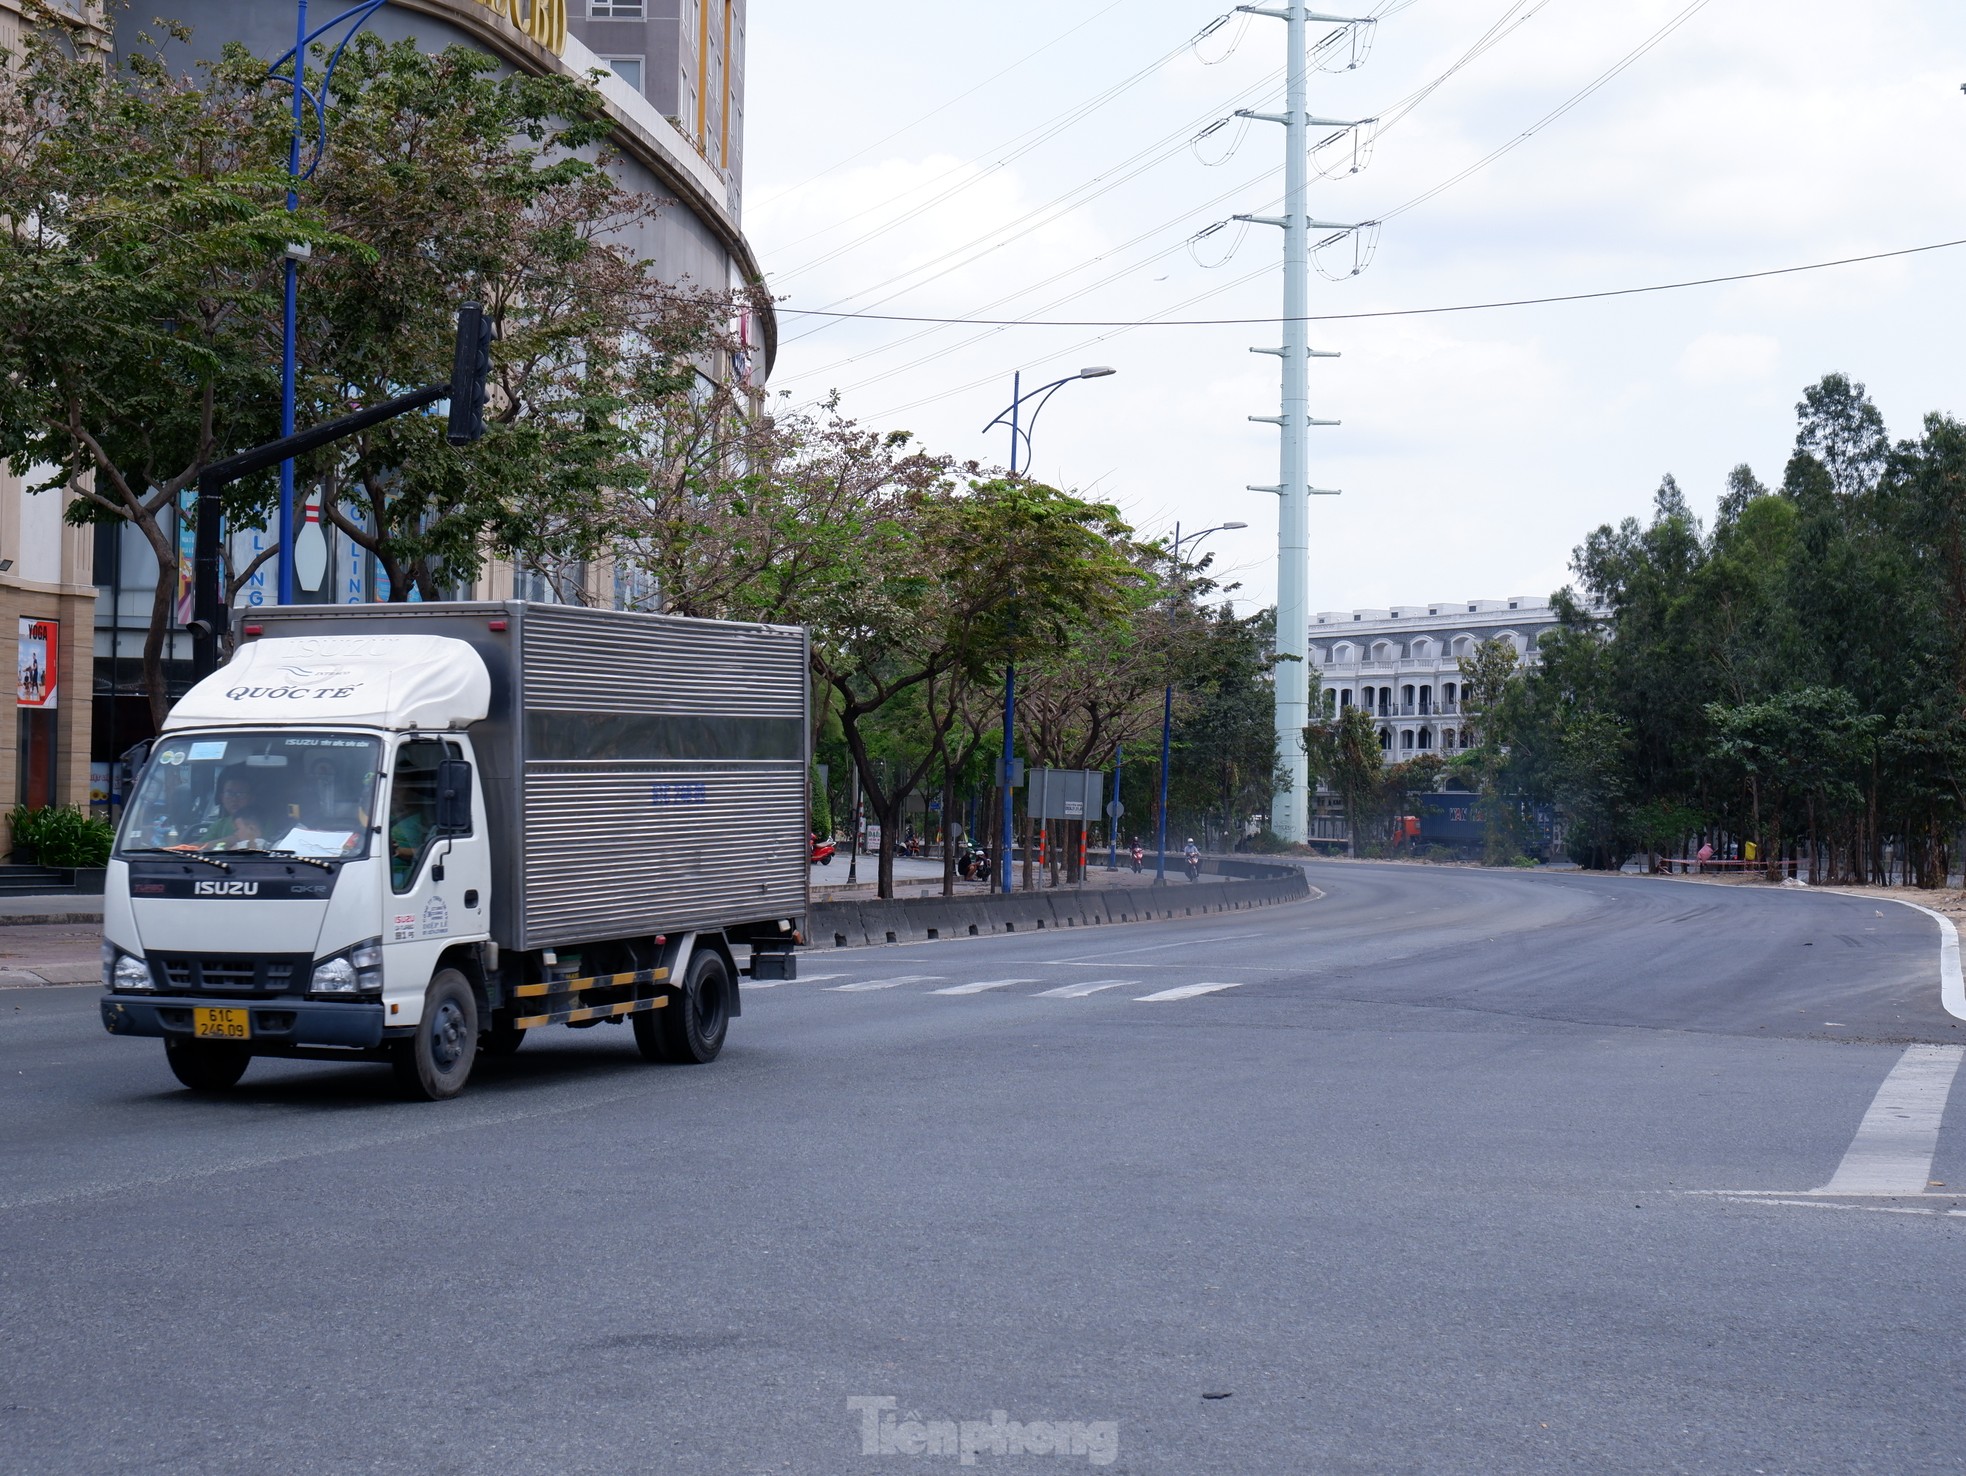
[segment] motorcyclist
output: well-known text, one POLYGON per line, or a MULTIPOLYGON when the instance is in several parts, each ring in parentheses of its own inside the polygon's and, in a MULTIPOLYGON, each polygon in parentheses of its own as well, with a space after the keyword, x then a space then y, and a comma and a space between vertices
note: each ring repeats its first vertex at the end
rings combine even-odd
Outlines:
POLYGON ((1137 874, 1142 872, 1145 852, 1141 842, 1137 839, 1132 843, 1130 854, 1133 872, 1137 874))
POLYGON ((1191 836, 1186 842, 1183 851, 1183 860, 1188 876, 1192 879, 1198 877, 1199 873, 1201 856, 1197 844, 1191 836))

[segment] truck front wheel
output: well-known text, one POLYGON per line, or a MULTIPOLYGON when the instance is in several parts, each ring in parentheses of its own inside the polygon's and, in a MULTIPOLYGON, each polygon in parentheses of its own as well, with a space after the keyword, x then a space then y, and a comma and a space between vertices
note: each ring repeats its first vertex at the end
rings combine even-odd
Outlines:
POLYGON ((636 1041, 646 1059, 702 1065, 716 1059, 724 1042, 730 1016, 731 980, 724 958, 712 948, 694 954, 681 988, 664 1008, 634 1015, 636 1041))
POLYGON ((438 971, 427 990, 422 1018, 413 1037, 398 1044, 393 1066, 400 1088, 413 1100, 441 1101, 460 1093, 470 1076, 477 1049, 479 1032, 476 1001, 468 981, 455 968, 438 971))
POLYGON ((241 1079, 251 1059, 246 1047, 225 1043, 171 1037, 165 1040, 167 1061, 173 1073, 184 1086, 194 1091, 213 1092, 228 1090, 241 1079))

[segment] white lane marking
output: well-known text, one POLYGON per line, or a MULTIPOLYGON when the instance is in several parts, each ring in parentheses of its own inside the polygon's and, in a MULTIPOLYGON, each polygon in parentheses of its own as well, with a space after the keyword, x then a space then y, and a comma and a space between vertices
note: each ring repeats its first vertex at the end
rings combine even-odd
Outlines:
POLYGON ((1242 987, 1240 982, 1206 982, 1175 987, 1138 997, 1135 1002, 1169 1002, 1183 1000, 1210 993, 1242 987))
POLYGON ((1142 981, 1130 979, 1114 979, 1110 980, 1081 982, 1039 992, 1032 997, 1047 998, 1082 998, 1098 992, 1119 987, 1137 985, 1142 981))
MULTIPOLYGON (((1109 967, 1112 960, 1106 959, 1089 961, 1049 959, 1035 961, 1042 966, 1074 967, 1091 969, 1105 967, 1109 967)), ((1159 963, 1136 960, 1128 960, 1128 966, 1137 969, 1184 969, 1193 967, 1193 963, 1159 963)))
POLYGON ((1838 1196, 1908 1196, 1926 1193, 1945 1107, 1962 1060, 1966 1058, 1966 1047, 1915 1045, 1908 1047, 1879 1088, 1833 1178, 1812 1194, 1838 1196))
POLYGON ((1939 956, 1941 1003, 1947 1013, 1956 1019, 1966 1019, 1966 979, 1962 978, 1960 943, 1957 927, 1950 918, 1930 908, 1899 898, 1889 899, 1927 915, 1939 923, 1941 931, 1939 956))
POLYGON ((746 977, 740 987, 743 992, 780 987, 781 985, 797 983, 813 983, 847 977, 844 973, 802 974, 799 978, 790 980, 782 979, 758 980, 746 977))
POLYGON ((832 992, 862 992, 887 989, 910 983, 931 982, 938 982, 946 976, 901 976, 897 977, 831 986, 832 992))
POLYGON ((994 980, 977 981, 930 991, 934 995, 973 995, 999 988, 1020 984, 1025 984, 1040 981, 1030 978, 1007 978, 994 980))

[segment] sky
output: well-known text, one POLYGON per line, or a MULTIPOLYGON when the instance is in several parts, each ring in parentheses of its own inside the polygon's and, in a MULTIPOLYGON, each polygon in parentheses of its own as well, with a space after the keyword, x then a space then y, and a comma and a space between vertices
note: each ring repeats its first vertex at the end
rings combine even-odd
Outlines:
MULTIPOLYGON (((749 0, 744 224, 780 303, 780 350, 769 388, 779 405, 808 405, 837 390, 844 414, 964 460, 1007 461, 1008 432, 981 429, 1009 403, 1014 372, 1028 388, 1100 364, 1116 374, 1063 386, 1035 426, 1032 476, 1117 504, 1145 535, 1244 521, 1204 543, 1244 612, 1273 600, 1277 498, 1244 487, 1277 481, 1277 430, 1246 417, 1277 414, 1278 361, 1247 350, 1281 341, 1273 325, 975 328, 800 316, 797 308, 998 319, 1274 318, 1281 310, 1281 232, 1259 224, 1195 234, 1236 213, 1280 213, 1284 140, 1275 124, 1234 122, 1190 140, 1238 107, 1281 111, 1283 23, 1235 16, 1189 45, 1224 10, 1219 0, 998 0, 986 6, 895 0, 749 0)), ((1966 239, 1966 5, 1944 0, 1364 0, 1382 14, 1361 57, 1336 45, 1312 77, 1310 110, 1329 119, 1384 118, 1358 171, 1347 140, 1330 150, 1309 197, 1316 218, 1384 222, 1366 259, 1349 236, 1325 251, 1311 285, 1312 314, 1377 312, 1591 292, 1783 267, 1966 239), (1423 202, 1402 208, 1519 137, 1517 145, 1423 202), (1629 58, 1629 65, 1542 127, 1535 125, 1629 58)), ((1311 501, 1310 605, 1316 611, 1548 593, 1568 582, 1570 553, 1596 525, 1646 513, 1666 472, 1707 517, 1736 463, 1779 481, 1802 388, 1835 370, 1867 384, 1895 436, 1915 436, 1926 413, 1966 414, 1966 246, 1826 270, 1598 301, 1312 324, 1312 346, 1342 355, 1311 364, 1312 415, 1311 483, 1343 494, 1311 501)))

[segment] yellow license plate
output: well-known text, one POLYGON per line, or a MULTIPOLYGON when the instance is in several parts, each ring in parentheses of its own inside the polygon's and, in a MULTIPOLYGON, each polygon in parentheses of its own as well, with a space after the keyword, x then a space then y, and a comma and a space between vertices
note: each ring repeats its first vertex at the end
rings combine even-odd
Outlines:
POLYGON ((194 1037, 233 1040, 250 1039, 249 1011, 244 1009, 199 1007, 193 1010, 194 1037))

